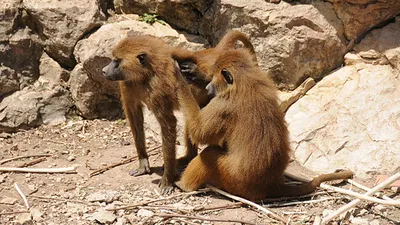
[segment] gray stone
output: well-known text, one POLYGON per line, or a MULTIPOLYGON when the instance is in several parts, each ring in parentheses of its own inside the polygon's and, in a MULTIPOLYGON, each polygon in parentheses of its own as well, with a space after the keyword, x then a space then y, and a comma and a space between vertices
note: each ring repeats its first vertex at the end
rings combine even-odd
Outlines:
POLYGON ((111 224, 117 219, 113 212, 112 211, 108 211, 102 208, 101 208, 96 211, 96 212, 91 215, 92 219, 102 224, 111 224))
POLYGON ((23 3, 25 9, 28 13, 33 21, 35 21, 35 26, 39 28, 37 32, 42 40, 48 54, 61 64, 72 67, 75 63, 73 57, 73 50, 78 40, 79 40, 94 29, 100 26, 105 18, 101 12, 96 0, 89 0, 85 1, 75 0, 66 1, 50 0, 24 0, 23 3))
POLYGON ((140 217, 150 217, 154 215, 154 213, 152 211, 144 209, 140 209, 137 213, 137 216, 140 217))
POLYGON ((88 201, 93 202, 103 202, 110 203, 119 199, 122 196, 116 191, 107 190, 103 190, 91 194, 87 197, 88 201))

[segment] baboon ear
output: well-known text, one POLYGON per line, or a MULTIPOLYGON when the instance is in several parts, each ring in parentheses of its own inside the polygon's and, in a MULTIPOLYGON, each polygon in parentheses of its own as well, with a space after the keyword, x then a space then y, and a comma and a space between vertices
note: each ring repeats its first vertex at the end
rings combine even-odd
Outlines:
POLYGON ((222 68, 221 73, 225 80, 228 84, 232 84, 233 82, 233 78, 231 74, 228 70, 224 69, 223 70, 222 68))
POLYGON ((142 52, 138 54, 137 57, 138 58, 140 63, 143 65, 144 65, 147 58, 147 57, 146 53, 142 52))

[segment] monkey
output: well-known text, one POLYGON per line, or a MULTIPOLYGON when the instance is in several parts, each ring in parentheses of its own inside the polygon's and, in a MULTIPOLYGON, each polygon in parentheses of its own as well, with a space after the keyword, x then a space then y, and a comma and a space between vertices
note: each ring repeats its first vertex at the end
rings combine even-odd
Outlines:
POLYGON ((339 179, 346 179, 351 177, 353 173, 348 171, 320 175, 310 182, 295 186, 285 184, 284 172, 289 163, 291 149, 289 145, 288 131, 284 118, 284 114, 279 108, 277 99, 276 86, 268 76, 264 76, 260 68, 254 64, 251 53, 245 49, 232 49, 223 51, 216 59, 211 69, 212 80, 206 87, 208 94, 214 96, 207 105, 202 108, 199 107, 187 86, 185 79, 180 73, 175 74, 178 78, 178 98, 186 118, 190 138, 193 143, 206 145, 208 146, 188 164, 177 184, 183 191, 193 191, 206 184, 214 185, 233 194, 252 200, 260 200, 270 197, 297 196, 312 193, 321 182, 339 179))
MULTIPOLYGON (((175 63, 172 57, 174 55, 186 56, 188 58, 192 58, 196 53, 190 52, 183 49, 170 46, 160 39, 149 35, 142 35, 140 36, 129 36, 119 42, 112 52, 113 59, 108 65, 103 68, 103 73, 106 79, 119 82, 122 105, 134 138, 139 160, 139 168, 130 171, 130 175, 137 176, 150 173, 150 166, 145 148, 144 121, 142 108, 145 104, 154 114, 161 127, 162 145, 162 149, 164 164, 164 173, 159 184, 162 194, 166 195, 172 192, 174 183, 177 177, 176 170, 176 165, 186 166, 197 154, 197 146, 192 144, 187 135, 186 128, 184 138, 187 146, 186 155, 177 160, 175 159, 176 125, 177 121, 172 111, 179 109, 176 88, 175 63)), ((209 100, 206 96, 205 84, 212 80, 208 77, 200 77, 194 84, 190 89, 194 96, 198 96, 197 101, 200 106, 207 104, 209 100)), ((219 49, 225 46, 233 46, 236 40, 242 40, 245 46, 249 46, 250 51, 255 52, 249 41, 245 42, 243 36, 233 33, 225 36, 217 47, 219 49)), ((211 49, 199 51, 199 58, 204 62, 211 59, 213 54, 218 52, 211 49)), ((199 77, 205 74, 199 72, 199 77)))

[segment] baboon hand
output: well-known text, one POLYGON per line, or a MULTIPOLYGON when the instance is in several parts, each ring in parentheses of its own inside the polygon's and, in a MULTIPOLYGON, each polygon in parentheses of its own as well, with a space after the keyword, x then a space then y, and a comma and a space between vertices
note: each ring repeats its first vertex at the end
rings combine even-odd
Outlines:
POLYGON ((140 159, 139 162, 139 168, 137 169, 132 170, 128 173, 132 176, 138 176, 146 174, 150 174, 151 172, 149 163, 147 158, 143 159, 140 159))

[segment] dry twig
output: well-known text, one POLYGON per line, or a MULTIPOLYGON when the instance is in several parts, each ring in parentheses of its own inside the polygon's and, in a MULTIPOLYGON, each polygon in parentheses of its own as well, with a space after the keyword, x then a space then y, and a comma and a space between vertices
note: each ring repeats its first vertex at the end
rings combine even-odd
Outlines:
POLYGON ((210 190, 205 189, 204 190, 194 191, 193 192, 181 193, 176 195, 170 196, 163 198, 155 199, 137 203, 125 205, 120 207, 110 208, 106 209, 109 211, 114 211, 124 209, 128 209, 135 208, 139 206, 147 205, 151 203, 167 200, 168 200, 179 197, 186 196, 194 195, 196 194, 208 192, 210 190))
POLYGON ((239 220, 229 219, 210 218, 209 218, 197 216, 190 216, 178 214, 155 214, 152 216, 165 217, 169 218, 173 217, 177 217, 191 219, 207 221, 227 222, 232 223, 240 223, 245 224, 256 225, 256 224, 251 222, 239 220))
POLYGON ((286 224, 287 223, 287 219, 284 218, 261 206, 255 203, 243 198, 230 194, 215 187, 211 185, 208 185, 206 186, 215 192, 235 200, 238 201, 243 202, 243 203, 254 207, 265 213, 273 218, 286 224))
MULTIPOLYGON (((115 167, 129 163, 137 159, 138 158, 137 154, 136 156, 131 157, 127 159, 121 161, 108 166, 106 166, 100 169, 94 171, 89 174, 90 177, 92 177, 96 175, 100 174, 106 171, 115 167)), ((159 146, 156 146, 147 151, 147 153, 153 152, 161 147, 161 145, 157 145, 159 146)))
POLYGON ((194 211, 206 211, 210 210, 225 209, 229 209, 239 207, 243 205, 245 203, 241 202, 233 202, 235 203, 230 203, 222 205, 216 206, 202 207, 198 207, 193 210, 194 211))
POLYGON ((24 158, 37 157, 49 157, 53 155, 50 154, 37 154, 33 155, 19 156, 11 158, 0 161, 0 165, 5 163, 11 161, 24 158))
POLYGON ((353 196, 363 200, 367 200, 375 203, 389 205, 400 206, 400 201, 392 200, 383 200, 365 195, 360 194, 356 192, 349 190, 347 190, 329 185, 325 184, 321 184, 320 187, 326 189, 331 190, 336 192, 353 196))
POLYGON ((16 189, 19 195, 20 195, 24 202, 27 209, 31 208, 30 207, 29 203, 26 197, 21 190, 17 184, 18 183, 14 183, 16 189))
POLYGON ((31 166, 37 164, 46 160, 46 158, 44 157, 37 159, 30 162, 27 162, 22 164, 16 167, 21 168, 31 166))
POLYGON ((27 197, 32 198, 47 200, 51 200, 65 202, 70 202, 83 204, 93 206, 98 206, 98 204, 88 202, 79 200, 70 199, 58 198, 54 197, 50 197, 34 195, 31 195, 27 197))
MULTIPOLYGON (((370 191, 371 189, 361 184, 354 181, 354 180, 349 179, 347 180, 346 181, 354 186, 359 188, 365 191, 370 191)), ((382 198, 386 200, 393 200, 393 199, 379 192, 375 193, 376 196, 377 194, 377 196, 382 198)))
POLYGON ((74 166, 71 167, 63 168, 24 168, 6 167, 0 167, 0 172, 18 172, 37 173, 76 173, 75 169, 77 168, 74 166))
MULTIPOLYGON (((325 218, 322 220, 322 224, 326 224, 335 218, 339 216, 343 213, 349 210, 354 207, 362 201, 360 199, 356 199, 343 206, 333 213, 329 215, 325 218)), ((400 173, 396 173, 396 174, 390 177, 378 185, 371 189, 371 190, 364 194, 366 196, 370 196, 377 192, 378 192, 388 186, 392 183, 399 179, 400 179, 400 173)))
POLYGON ((320 202, 325 201, 337 199, 341 199, 338 197, 331 197, 329 198, 317 199, 313 200, 299 201, 283 203, 279 203, 269 204, 264 205, 264 207, 282 207, 294 205, 307 204, 320 202))

